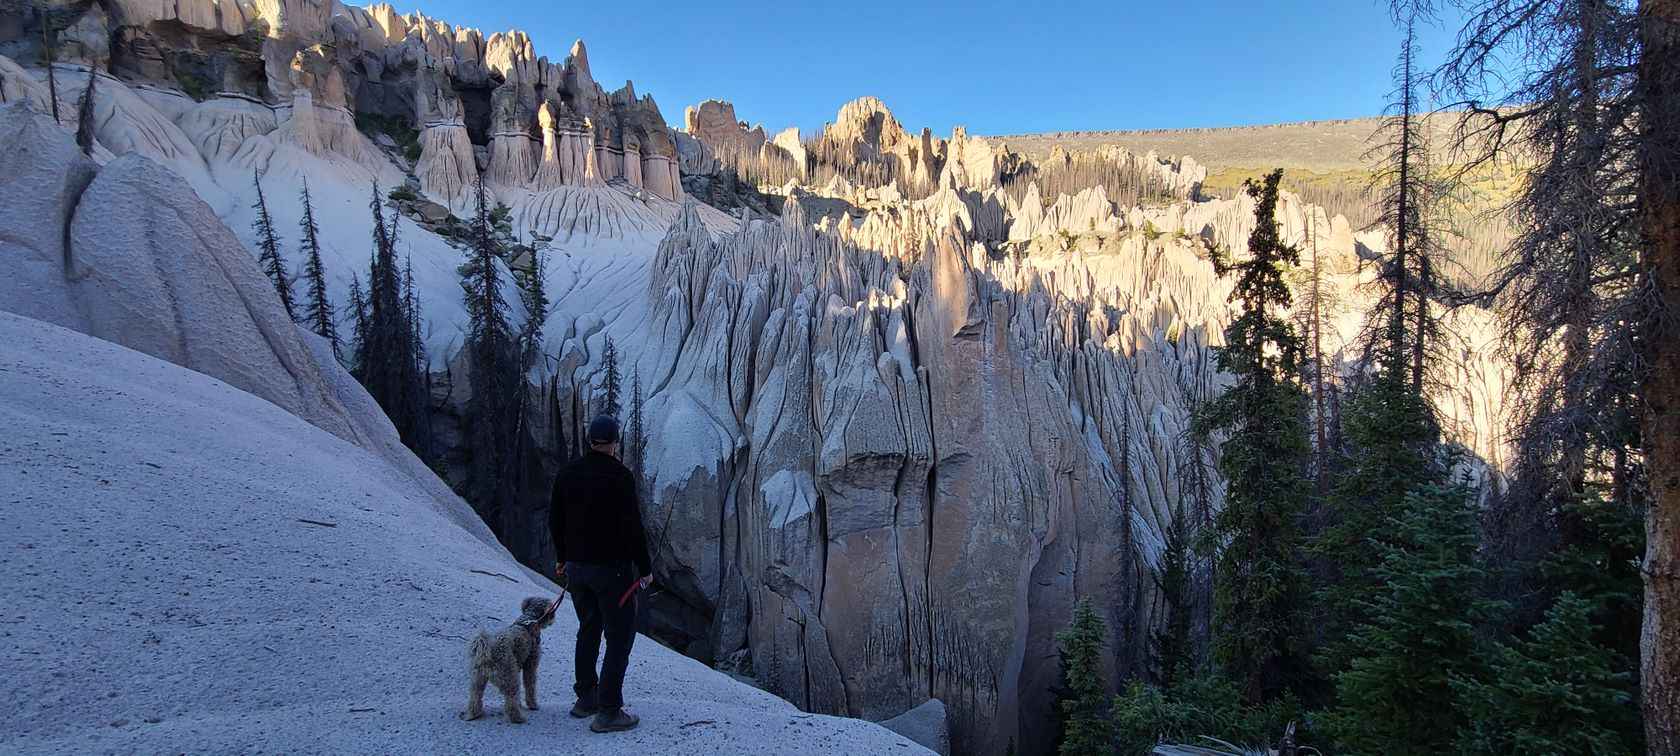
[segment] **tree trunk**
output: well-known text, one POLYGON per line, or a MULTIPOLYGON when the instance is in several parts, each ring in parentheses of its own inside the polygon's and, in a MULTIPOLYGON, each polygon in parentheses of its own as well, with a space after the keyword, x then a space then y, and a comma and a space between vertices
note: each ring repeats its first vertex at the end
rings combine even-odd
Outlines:
POLYGON ((1640 0, 1639 21, 1642 46, 1636 93, 1642 107, 1642 136, 1639 152, 1641 179, 1643 248, 1641 262, 1657 301, 1651 332, 1645 342, 1648 360, 1642 393, 1646 403, 1642 429, 1653 495, 1647 514, 1647 552, 1644 566, 1645 604, 1641 646, 1644 719, 1650 754, 1680 754, 1680 563, 1680 397, 1680 163, 1680 13, 1680 0, 1640 0))

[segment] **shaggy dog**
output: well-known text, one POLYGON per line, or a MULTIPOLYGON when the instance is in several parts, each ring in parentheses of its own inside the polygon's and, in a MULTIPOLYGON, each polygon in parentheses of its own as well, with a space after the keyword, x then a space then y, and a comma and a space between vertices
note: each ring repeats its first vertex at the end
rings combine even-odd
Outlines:
POLYGON ((530 710, 537 711, 536 690, 537 669, 540 657, 540 631, 553 623, 552 601, 541 597, 528 597, 521 603, 521 616, 512 625, 493 635, 482 631, 471 641, 468 652, 470 681, 468 708, 459 715, 464 720, 474 720, 483 716, 483 694, 487 683, 493 682, 504 698, 506 712, 511 723, 522 723, 526 721, 518 700, 520 682, 522 674, 526 705, 530 710))

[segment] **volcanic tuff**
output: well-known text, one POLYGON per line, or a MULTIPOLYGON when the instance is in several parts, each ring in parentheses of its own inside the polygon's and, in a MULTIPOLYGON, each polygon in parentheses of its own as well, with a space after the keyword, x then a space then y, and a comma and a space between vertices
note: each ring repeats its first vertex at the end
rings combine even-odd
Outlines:
MULTIPOLYGON (((94 70, 99 151, 58 175, 6 164, 8 209, 57 213, 47 195, 79 194, 89 179, 119 207, 161 181, 147 158, 182 176, 249 246, 253 174, 259 176, 279 225, 293 227, 304 181, 316 199, 332 296, 342 305, 353 272, 366 269, 370 192, 405 184, 443 209, 462 211, 475 178, 511 209, 519 231, 554 237, 544 358, 529 378, 546 411, 532 423, 529 440, 551 455, 575 441, 599 386, 607 337, 648 390, 647 516, 662 592, 650 602, 653 631, 692 656, 750 671, 764 687, 811 711, 885 719, 936 698, 944 703, 956 752, 1038 751, 1048 745, 1055 637, 1078 598, 1094 598, 1119 636, 1111 674, 1139 669, 1158 600, 1148 573, 1162 547, 1163 520, 1180 500, 1201 520, 1220 507, 1219 481, 1197 490, 1216 457, 1186 434, 1191 409, 1223 384, 1211 358, 1231 311, 1212 254, 1242 251, 1254 223, 1250 199, 1206 199, 1199 190, 1207 172, 1193 158, 1109 149, 1030 158, 958 130, 947 138, 905 130, 878 99, 849 102, 821 135, 748 127, 724 101, 689 108, 684 132, 670 129, 651 98, 595 85, 582 42, 554 65, 520 31, 485 35, 415 14, 305 0, 144 3, 120 0, 65 17, 56 72, 64 115, 94 70), (717 181, 726 172, 755 178, 781 205, 780 217, 744 210, 732 215, 683 196, 684 180, 717 181), (1042 187, 1099 174, 1129 176, 1136 188, 1091 184, 1050 198, 1042 187)), ((1324 350, 1342 368, 1362 323, 1368 257, 1385 241, 1286 195, 1277 215, 1285 239, 1322 261, 1330 308, 1324 350)), ((459 252, 412 216, 399 229, 426 315, 428 352, 439 385, 462 386, 459 252)), ((1504 373, 1488 355, 1489 315, 1466 309, 1448 316, 1462 356, 1459 377, 1438 398, 1454 418, 1455 439, 1496 462, 1504 373)), ((45 72, 0 56, 0 99, 46 111, 45 72)), ((23 277, 0 285, 16 304, 79 318, 82 302, 23 277)), ((117 303, 135 266, 117 250, 94 260, 82 289, 117 303)), ((552 557, 536 495, 524 527, 503 542, 532 566, 552 557)), ((6 260, 26 271, 63 253, 60 236, 8 240, 32 251, 6 260)), ((18 61, 37 62, 39 30, 26 24, 0 50, 18 61)), ((152 320, 164 349, 167 325, 212 317, 186 308, 152 320)), ((294 245, 285 245, 290 270, 302 267, 294 245)), ((440 437, 458 438, 445 410, 440 437)), ((290 367, 234 366, 268 375, 290 367)))

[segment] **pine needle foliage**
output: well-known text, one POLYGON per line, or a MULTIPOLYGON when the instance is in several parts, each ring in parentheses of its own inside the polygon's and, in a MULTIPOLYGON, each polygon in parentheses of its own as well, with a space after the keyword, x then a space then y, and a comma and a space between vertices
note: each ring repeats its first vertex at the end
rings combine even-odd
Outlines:
POLYGON ((510 483, 514 478, 516 432, 522 387, 519 343, 507 319, 508 303, 503 293, 501 276, 506 250, 488 194, 481 179, 474 183, 474 213, 467 232, 466 260, 459 269, 469 324, 465 347, 472 388, 464 420, 469 433, 468 448, 470 456, 467 497, 496 534, 503 539, 519 518, 510 483))
POLYGON ((290 283, 279 248, 279 242, 264 196, 259 175, 253 171, 253 184, 258 198, 252 207, 257 211, 254 229, 258 244, 258 263, 273 284, 288 317, 295 321, 297 317, 290 283))
POLYGON ((301 246, 306 260, 304 273, 308 283, 308 300, 306 305, 305 322, 314 333, 328 340, 335 355, 341 355, 341 342, 337 327, 335 311, 329 299, 324 266, 321 255, 319 237, 319 228, 313 213, 313 203, 306 180, 299 192, 304 211, 299 223, 301 235, 301 246))
POLYGON ((1102 678, 1102 659, 1106 643, 1106 626, 1088 599, 1082 599, 1075 607, 1070 625, 1056 636, 1066 667, 1066 689, 1056 703, 1065 723, 1058 749, 1059 756, 1105 756, 1112 752, 1114 735, 1108 698, 1102 678))
POLYGON ((1323 720, 1339 746, 1335 752, 1352 754, 1449 753, 1460 730, 1469 724, 1467 713, 1455 696, 1454 680, 1479 679, 1485 674, 1477 632, 1500 607, 1481 596, 1483 573, 1475 561, 1477 537, 1474 503, 1469 491, 1460 485, 1426 486, 1407 495, 1403 509, 1389 517, 1384 525, 1386 538, 1369 543, 1381 558, 1373 573, 1381 588, 1356 600, 1363 618, 1348 641, 1352 659, 1348 667, 1334 675, 1337 703, 1323 720))
POLYGON ((1461 677, 1454 680, 1454 689, 1469 716, 1458 740, 1459 753, 1480 755, 1561 753, 1584 754, 1640 753, 1645 751, 1633 675, 1619 669, 1615 653, 1594 640, 1601 628, 1592 621, 1593 603, 1572 593, 1564 593, 1547 612, 1544 620, 1525 638, 1497 646, 1491 655, 1491 670, 1484 678, 1461 677))
POLYGON ((1225 505, 1214 517, 1210 544, 1216 549, 1213 632, 1213 650, 1218 666, 1237 681, 1249 704, 1264 702, 1303 684, 1310 675, 1302 644, 1307 594, 1299 521, 1312 490, 1307 474, 1311 461, 1306 393, 1300 382, 1302 343, 1286 313, 1292 301, 1284 272, 1298 263, 1298 250, 1282 241, 1275 218, 1281 169, 1247 187, 1255 205, 1256 227, 1249 239, 1247 255, 1234 261, 1216 257, 1217 271, 1237 278, 1231 297, 1239 313, 1225 331, 1226 345, 1216 350, 1216 366, 1234 379, 1232 385, 1200 409, 1194 423, 1204 438, 1221 433, 1219 468, 1227 482, 1225 505))
MULTIPOLYGON (((419 321, 418 306, 405 283, 405 266, 399 266, 396 249, 398 228, 395 212, 389 224, 385 216, 383 198, 375 184, 369 204, 373 229, 373 242, 365 301, 365 317, 357 310, 358 342, 353 372, 390 419, 405 444, 424 460, 431 460, 430 403, 424 366, 416 334, 419 321)), ((360 288, 359 283, 353 283, 352 308, 360 288)))

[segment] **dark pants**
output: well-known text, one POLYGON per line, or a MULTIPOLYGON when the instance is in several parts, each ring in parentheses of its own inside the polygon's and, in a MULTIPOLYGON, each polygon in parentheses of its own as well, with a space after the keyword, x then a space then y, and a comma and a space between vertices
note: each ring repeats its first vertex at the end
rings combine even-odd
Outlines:
POLYGON ((630 564, 616 565, 567 562, 566 576, 579 622, 579 631, 576 643, 574 689, 579 699, 586 702, 594 701, 604 711, 615 710, 623 706, 622 686, 635 636, 637 599, 634 595, 620 607, 617 603, 634 581, 633 569, 630 564), (597 677, 596 662, 603 634, 606 640, 605 658, 597 677))

